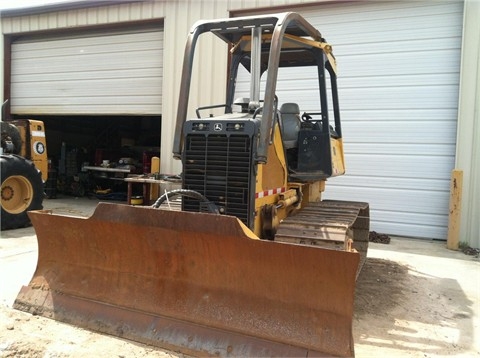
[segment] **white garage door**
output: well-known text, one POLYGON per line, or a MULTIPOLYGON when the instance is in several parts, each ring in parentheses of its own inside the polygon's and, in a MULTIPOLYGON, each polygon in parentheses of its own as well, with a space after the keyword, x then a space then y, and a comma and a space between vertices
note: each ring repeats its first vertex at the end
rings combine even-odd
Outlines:
MULTIPOLYGON (((379 232, 404 236, 446 239, 448 216, 450 172, 454 167, 463 6, 463 2, 378 2, 366 3, 354 2, 295 9, 311 21, 332 46, 338 63, 340 104, 344 135, 347 175, 328 180, 325 198, 366 201, 370 203, 372 220, 371 229, 379 232)), ((283 78, 277 91, 279 102, 298 102, 302 111, 319 110, 313 102, 312 90, 296 79, 303 75, 301 71, 290 78, 283 78)), ((248 89, 240 85, 246 91, 240 95, 248 97, 248 89)), ((310 75, 303 72, 306 79, 310 75)))
POLYGON ((16 41, 12 44, 11 109, 12 114, 45 114, 52 115, 93 114, 98 115, 111 114, 161 114, 162 98, 161 94, 163 67, 163 29, 150 29, 115 32, 92 32, 79 35, 67 35, 51 37, 29 38, 16 41))

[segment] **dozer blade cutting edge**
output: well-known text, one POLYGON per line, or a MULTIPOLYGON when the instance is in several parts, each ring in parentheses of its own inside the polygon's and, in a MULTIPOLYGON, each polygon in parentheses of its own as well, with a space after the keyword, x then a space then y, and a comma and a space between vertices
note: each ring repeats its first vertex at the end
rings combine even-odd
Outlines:
POLYGON ((235 217, 201 213, 179 212, 117 204, 99 203, 92 217, 84 218, 58 215, 46 210, 29 213, 37 235, 39 250, 37 268, 29 285, 22 288, 14 304, 15 308, 79 326, 168 349, 195 355, 240 356, 353 356, 352 323, 355 278, 359 260, 359 253, 332 250, 316 247, 260 240, 235 217))

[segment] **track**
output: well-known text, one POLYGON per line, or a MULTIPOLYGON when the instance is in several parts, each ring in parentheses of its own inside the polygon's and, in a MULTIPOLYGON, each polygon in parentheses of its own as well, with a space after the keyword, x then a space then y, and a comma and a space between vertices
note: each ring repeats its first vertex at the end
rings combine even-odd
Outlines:
POLYGON ((360 264, 357 273, 357 277, 365 262, 368 248, 369 238, 369 207, 368 203, 358 202, 325 200, 321 202, 311 203, 306 207, 297 212, 296 214, 285 219, 281 223, 275 237, 275 241, 288 242, 292 243, 317 246, 335 250, 348 250, 352 247, 360 253, 360 264))

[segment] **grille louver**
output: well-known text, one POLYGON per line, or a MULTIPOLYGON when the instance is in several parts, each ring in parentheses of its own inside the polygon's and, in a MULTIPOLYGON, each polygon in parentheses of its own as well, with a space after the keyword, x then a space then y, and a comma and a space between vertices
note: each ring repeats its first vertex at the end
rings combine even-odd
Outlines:
MULTIPOLYGON (((186 136, 184 164, 184 187, 201 193, 218 206, 222 214, 236 216, 249 227, 249 200, 251 171, 251 138, 247 135, 220 135, 190 134, 186 136)), ((199 211, 200 205, 196 199, 183 198, 183 210, 190 211, 199 211)))

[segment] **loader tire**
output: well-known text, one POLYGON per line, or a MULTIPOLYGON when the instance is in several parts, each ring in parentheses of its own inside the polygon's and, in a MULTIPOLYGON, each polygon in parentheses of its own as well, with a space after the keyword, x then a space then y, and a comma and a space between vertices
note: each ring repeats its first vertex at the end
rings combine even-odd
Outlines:
POLYGON ((43 208, 42 204, 43 200, 43 183, 40 171, 36 168, 32 162, 18 155, 1 155, 1 230, 14 229, 28 226, 30 223, 27 212, 31 210, 39 210, 43 208))
POLYGON ((16 126, 13 125, 9 123, 1 121, 1 129, 2 147, 3 145, 3 140, 9 137, 13 145, 13 154, 19 154, 21 149, 22 144, 22 140, 19 132, 16 126))

